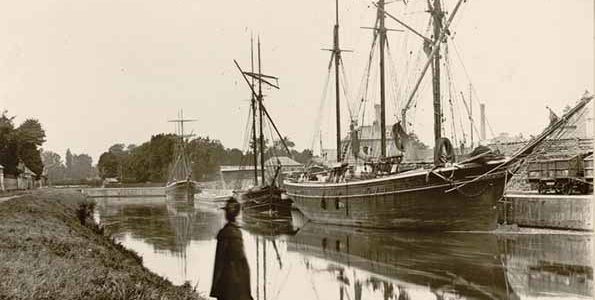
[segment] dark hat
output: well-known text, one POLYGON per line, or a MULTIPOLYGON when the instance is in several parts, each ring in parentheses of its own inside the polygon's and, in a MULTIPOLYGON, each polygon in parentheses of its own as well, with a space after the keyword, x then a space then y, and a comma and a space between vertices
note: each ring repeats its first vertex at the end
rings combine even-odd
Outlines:
POLYGON ((220 208, 227 211, 239 211, 240 207, 240 203, 233 197, 229 197, 226 201, 226 205, 223 207, 220 208))

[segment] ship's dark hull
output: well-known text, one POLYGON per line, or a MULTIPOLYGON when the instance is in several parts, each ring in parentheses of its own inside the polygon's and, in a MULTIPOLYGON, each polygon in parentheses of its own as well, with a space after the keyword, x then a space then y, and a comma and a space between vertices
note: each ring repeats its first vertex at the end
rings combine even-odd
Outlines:
POLYGON ((263 218, 267 219, 276 218, 291 218, 291 209, 292 201, 283 197, 282 196, 283 191, 277 187, 273 186, 261 186, 263 187, 258 187, 245 191, 239 193, 240 201, 242 205, 242 213, 252 218, 263 218))
POLYGON ((172 201, 193 201, 195 193, 200 192, 196 182, 189 180, 184 180, 182 181, 177 181, 169 183, 165 188, 165 192, 167 200, 172 201))
POLYGON ((344 183, 305 183, 285 182, 284 187, 297 208, 312 222, 375 228, 394 228, 410 230, 491 230, 497 228, 497 205, 508 177, 505 170, 494 172, 464 186, 447 192, 458 184, 470 181, 494 168, 496 163, 467 165, 463 168, 443 168, 435 171, 438 175, 423 170, 378 178, 344 183))

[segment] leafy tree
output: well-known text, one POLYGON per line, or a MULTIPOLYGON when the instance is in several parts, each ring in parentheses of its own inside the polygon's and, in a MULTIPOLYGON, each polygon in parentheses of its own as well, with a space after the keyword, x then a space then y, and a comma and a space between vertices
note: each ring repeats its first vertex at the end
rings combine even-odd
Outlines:
POLYGON ((313 152, 309 149, 305 149, 301 152, 299 152, 295 150, 291 150, 292 152, 292 158, 296 161, 305 165, 309 163, 311 160, 313 156, 313 152))
POLYGON ((22 162, 34 173, 39 177, 42 174, 44 166, 41 159, 41 151, 34 146, 30 144, 25 144, 20 147, 19 152, 19 157, 22 162))
POLYGON ((188 152, 192 165, 192 170, 194 178, 198 180, 204 180, 215 174, 219 170, 220 162, 223 161, 225 153, 225 149, 219 140, 212 140, 208 137, 205 138, 199 137, 192 140, 188 145, 188 152))
POLYGON ((80 154, 78 155, 74 155, 70 177, 72 179, 84 179, 93 177, 95 174, 95 169, 92 165, 92 159, 89 155, 85 154, 80 154))
POLYGON ((222 165, 241 165, 242 163, 246 163, 248 159, 252 157, 252 153, 247 153, 245 156, 242 151, 236 148, 231 148, 233 149, 225 149, 225 153, 224 154, 223 159, 221 162, 222 165))
POLYGON ((267 157, 271 157, 275 155, 280 156, 286 156, 291 155, 291 151, 295 146, 295 143, 292 141, 286 136, 284 137, 283 138, 283 143, 279 138, 278 140, 274 140, 273 143, 272 151, 269 151, 267 157), (285 148, 284 144, 286 145, 290 152, 290 153, 287 153, 287 149, 285 148))
POLYGON ((100 155, 97 167, 101 178, 111 178, 118 177, 119 173, 119 162, 117 156, 110 152, 105 152, 100 155))
POLYGON ((73 156, 70 150, 71 149, 67 149, 65 156, 66 162, 66 166, 67 172, 71 172, 70 171, 72 168, 73 160, 73 156))
POLYGON ((110 147, 109 146, 108 152, 109 152, 119 157, 121 157, 126 156, 127 152, 125 149, 125 144, 121 143, 117 143, 119 144, 115 144, 110 147))
POLYGON ((60 155, 54 152, 50 151, 42 151, 41 158, 42 158, 42 162, 45 167, 47 171, 48 180, 51 182, 57 181, 65 179, 66 169, 61 159, 60 155))
POLYGON ((14 130, 15 130, 13 124, 14 116, 10 117, 7 115, 7 111, 3 111, 0 117, 0 164, 4 166, 4 173, 16 175, 17 157, 14 130))
MULTIPOLYGON (((267 153, 267 152, 269 148, 269 140, 265 138, 263 144, 265 153, 267 153)), ((260 153, 261 149, 260 148, 260 138, 257 138, 256 143, 257 148, 257 152, 260 153)), ((253 146, 254 143, 251 139, 249 143, 249 148, 250 150, 254 149, 253 146)))
POLYGON ((120 177, 130 177, 130 168, 129 164, 130 158, 130 152, 136 147, 133 145, 129 145, 127 149, 125 144, 121 143, 117 143, 109 147, 107 152, 102 153, 98 162, 97 167, 100 177, 105 178, 120 178, 121 181, 125 179, 120 177))
POLYGON ((43 165, 41 161, 41 151, 39 148, 45 141, 45 132, 38 120, 32 119, 25 120, 19 127, 15 128, 13 123, 14 117, 8 117, 5 110, 0 117, 0 162, 4 167, 7 174, 19 175, 17 174, 22 171, 17 169, 19 162, 22 162, 38 176, 40 176, 43 170, 43 165))
POLYGON ((27 119, 17 128, 17 132, 20 144, 32 144, 36 146, 41 146, 45 141, 45 132, 42 127, 38 120, 34 119, 27 119))
MULTIPOLYGON (((179 137, 172 134, 159 134, 151 137, 150 141, 137 145, 117 144, 110 146, 108 150, 101 155, 97 166, 102 178, 111 177, 120 177, 120 172, 124 174, 122 180, 133 182, 166 182, 174 159, 176 145, 179 143, 179 137)), ((230 149, 223 146, 220 141, 206 137, 198 137, 187 142, 185 149, 190 161, 194 179, 199 180, 208 180, 218 178, 217 172, 222 164, 233 165, 247 165, 252 163, 252 153, 243 153, 240 149, 234 148, 230 149)), ((312 153, 309 149, 301 152, 292 149, 291 153, 295 160, 306 163, 312 158, 312 153)), ((278 140, 272 147, 268 147, 269 141, 265 139, 265 146, 271 156, 275 148, 278 150, 283 149, 283 155, 288 155, 278 140)), ((296 146, 289 138, 284 137, 289 147, 296 146)))
MULTIPOLYGON (((295 143, 292 141, 286 136, 284 138, 283 136, 283 141, 288 148, 291 149, 295 147, 295 143)), ((283 150, 286 148, 283 145, 283 144, 280 139, 279 140, 275 140, 273 144, 273 147, 283 150)))
POLYGON ((162 182, 166 181, 169 167, 173 159, 173 151, 177 137, 172 134, 159 134, 151 137, 150 141, 134 148, 130 151, 127 163, 126 171, 131 180, 139 182, 153 181, 154 182, 162 182))

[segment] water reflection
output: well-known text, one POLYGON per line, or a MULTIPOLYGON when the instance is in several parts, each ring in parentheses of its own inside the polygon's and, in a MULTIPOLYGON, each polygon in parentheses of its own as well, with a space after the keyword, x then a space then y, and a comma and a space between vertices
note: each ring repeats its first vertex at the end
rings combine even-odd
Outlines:
POLYGON ((500 242, 503 249, 507 277, 513 289, 517 290, 519 294, 528 297, 547 297, 551 295, 592 298, 593 294, 593 277, 592 258, 593 248, 591 236, 569 235, 516 235, 507 237, 500 242))
MULTIPOLYGON (((291 220, 240 220, 251 273, 254 299, 508 299, 541 298, 591 298, 593 285, 591 235, 507 235, 456 233, 422 234, 366 230, 304 223, 302 217, 297 212, 291 220)), ((200 201, 196 203, 167 203, 163 200, 99 199, 98 204, 99 219, 116 239, 143 256, 145 266, 179 284, 188 281, 199 290, 208 291, 210 287, 217 232, 225 223, 222 212, 214 205, 200 201)))
POLYGON ((334 273, 338 281, 353 282, 353 299, 362 299, 362 289, 372 292, 379 290, 383 299, 393 299, 427 297, 440 299, 464 296, 470 298, 514 299, 515 295, 508 289, 503 265, 499 255, 498 238, 492 235, 441 233, 434 234, 396 233, 384 231, 362 230, 353 230, 349 228, 328 226, 312 226, 308 224, 299 233, 290 244, 290 250, 335 262, 341 267, 334 273), (343 276, 352 279, 344 281, 343 276))

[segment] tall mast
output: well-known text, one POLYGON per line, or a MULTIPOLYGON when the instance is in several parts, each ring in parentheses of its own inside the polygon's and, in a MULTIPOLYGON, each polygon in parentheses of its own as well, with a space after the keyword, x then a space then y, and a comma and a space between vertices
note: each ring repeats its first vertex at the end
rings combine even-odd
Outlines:
POLYGON ((470 149, 473 149, 474 145, 473 131, 474 127, 473 117, 473 113, 472 106, 473 108, 472 101, 472 86, 470 82, 469 87, 469 111, 470 117, 469 115, 470 123, 470 141, 471 145, 470 149))
POLYGON ((194 119, 185 119, 183 114, 183 110, 179 110, 177 115, 177 119, 169 120, 168 122, 176 123, 176 135, 179 135, 179 143, 176 147, 180 153, 176 155, 181 155, 184 171, 186 173, 190 172, 190 162, 185 152, 186 150, 185 144, 186 142, 185 138, 193 136, 192 134, 186 135, 184 133, 184 123, 197 121, 194 119))
MULTIPOLYGON (((254 174, 254 183, 256 187, 258 184, 258 158, 256 130, 256 99, 253 93, 251 93, 251 99, 252 121, 252 150, 253 154, 254 174)), ((254 63, 253 38, 251 35, 251 72, 254 73, 254 63)), ((254 79, 252 76, 251 85, 254 86, 254 79)))
POLYGON ((441 8, 441 0, 433 0, 433 9, 430 10, 433 18, 434 40, 434 46, 437 47, 436 51, 437 51, 433 58, 432 71, 433 75, 432 79, 433 87, 433 96, 434 118, 434 126, 435 146, 437 146, 438 139, 441 138, 441 124, 442 118, 440 98, 440 54, 439 50, 441 41, 440 40, 442 25, 443 12, 441 8))
POLYGON ((183 114, 183 109, 181 109, 180 112, 180 118, 182 121, 180 123, 180 136, 183 143, 184 137, 184 123, 183 119, 184 121, 183 114))
POLYGON ((378 5, 378 11, 377 15, 379 23, 378 34, 379 32, 380 52, 380 100, 381 108, 380 123, 381 131, 380 129, 381 137, 381 157, 386 157, 386 138, 385 103, 385 70, 384 51, 386 40, 386 29, 384 25, 385 17, 384 12, 384 0, 379 0, 378 5))
POLYGON ((335 84, 336 106, 336 140, 337 158, 337 162, 342 161, 341 144, 340 105, 340 93, 339 72, 339 68, 341 56, 341 51, 339 47, 339 29, 338 6, 338 0, 336 0, 336 22, 334 26, 334 35, 333 52, 335 67, 335 84))
POLYGON ((184 142, 184 138, 192 136, 192 134, 188 135, 184 135, 184 123, 198 121, 195 119, 184 119, 183 112, 183 110, 180 110, 177 115, 178 119, 168 120, 168 122, 176 123, 176 134, 179 135, 181 142, 184 142))
POLYGON ((264 142, 263 125, 262 121, 263 117, 263 107, 262 100, 263 102, 262 87, 262 80, 260 80, 262 74, 261 71, 261 62, 260 39, 258 36, 258 72, 259 78, 258 82, 259 84, 258 88, 259 88, 258 94, 259 114, 259 118, 260 140, 260 155, 261 177, 261 181, 264 185, 265 180, 264 157, 264 142))

